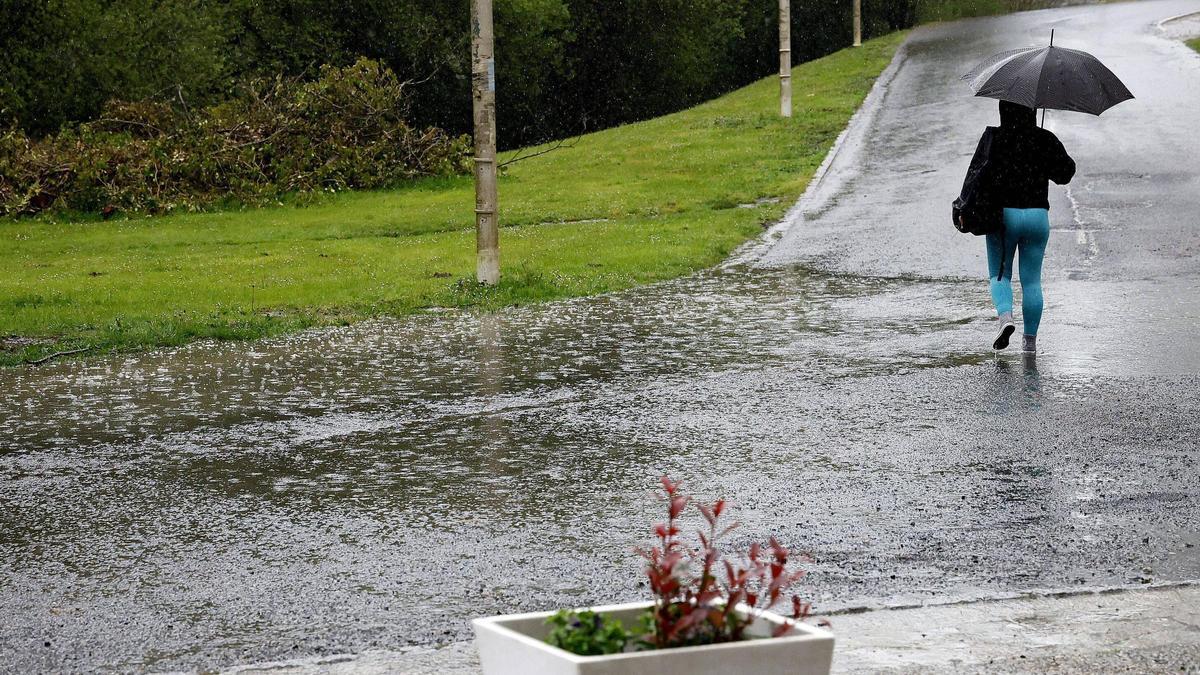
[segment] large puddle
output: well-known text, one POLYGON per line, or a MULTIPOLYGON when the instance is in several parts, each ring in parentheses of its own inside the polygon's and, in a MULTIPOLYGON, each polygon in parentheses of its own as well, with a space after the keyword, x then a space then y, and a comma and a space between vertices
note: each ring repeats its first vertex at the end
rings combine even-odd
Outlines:
MULTIPOLYGON (((1031 589, 1140 583, 1200 576, 1195 550, 1200 514, 1194 483, 1200 422, 1195 345, 1176 344, 1174 357, 1125 340, 1119 328, 1101 340, 1086 312, 1048 310, 1047 349, 1037 361, 987 351, 988 306, 982 283, 833 276, 789 269, 716 271, 626 293, 480 315, 447 312, 247 344, 202 344, 169 351, 0 372, 0 552, 0 606, 10 618, 0 642, 0 660, 23 669, 178 668, 465 639, 471 615, 643 597, 633 552, 658 512, 650 490, 663 471, 686 480, 703 496, 728 495, 738 507, 741 542, 773 533, 815 557, 807 591, 820 609, 916 599, 964 597, 1031 589)), ((1076 281, 1059 287, 1059 303, 1076 307, 1098 287, 1076 281)), ((1177 325, 1142 333, 1167 339, 1177 325)))

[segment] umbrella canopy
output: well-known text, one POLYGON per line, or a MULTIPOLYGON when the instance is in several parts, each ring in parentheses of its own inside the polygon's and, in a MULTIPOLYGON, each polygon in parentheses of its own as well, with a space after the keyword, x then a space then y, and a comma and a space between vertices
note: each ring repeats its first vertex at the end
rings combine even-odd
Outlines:
POLYGON ((1082 112, 1098 115, 1114 105, 1134 97, 1120 80, 1096 58, 1087 52, 1054 46, 1017 49, 996 54, 980 64, 963 76, 977 95, 1017 103, 1030 108, 1044 108, 1082 112))

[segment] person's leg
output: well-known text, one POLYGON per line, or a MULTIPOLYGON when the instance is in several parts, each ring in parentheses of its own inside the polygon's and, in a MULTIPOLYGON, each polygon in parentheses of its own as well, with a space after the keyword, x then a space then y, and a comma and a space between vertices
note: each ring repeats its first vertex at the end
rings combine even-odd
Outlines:
MULTIPOLYGON (((1041 279, 1042 267, 1050 230, 1047 209, 1025 209, 1023 214, 1021 232, 1018 240, 1020 249, 1018 269, 1022 293, 1023 333, 1030 338, 1036 338, 1043 311, 1043 293, 1041 279)), ((1024 344, 1028 351, 1034 351, 1035 339, 1027 339, 1024 344)))
POLYGON ((1016 240, 1007 234, 1011 223, 1017 212, 1011 209, 1004 209, 1005 234, 996 233, 987 235, 986 240, 988 259, 990 292, 998 319, 997 333, 993 343, 993 349, 1000 350, 1007 348, 1011 336, 1015 331, 1012 315, 1013 303, 1012 280, 1012 267, 1016 246, 1016 240), (1003 277, 997 279, 1003 262, 1003 277))
MULTIPOLYGON (((1005 235, 1003 250, 1001 246, 1001 234, 993 233, 985 236, 987 251, 990 289, 992 300, 998 316, 1011 315, 1013 308, 1012 265, 1017 243, 1015 237, 1005 235), (1004 267, 1003 279, 997 279, 1002 260, 1004 267)), ((1012 231, 1019 210, 1005 208, 1004 213, 1004 223, 1006 232, 1012 231)))

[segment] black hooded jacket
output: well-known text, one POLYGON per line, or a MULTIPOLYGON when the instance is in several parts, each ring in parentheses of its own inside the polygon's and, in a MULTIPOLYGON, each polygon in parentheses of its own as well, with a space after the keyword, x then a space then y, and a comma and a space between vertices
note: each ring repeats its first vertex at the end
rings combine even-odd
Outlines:
POLYGON ((1075 162, 1067 153, 1062 144, 1053 133, 1037 126, 1035 110, 1008 101, 999 101, 1001 126, 986 129, 972 160, 972 166, 984 160, 981 156, 987 134, 992 134, 988 183, 990 202, 1009 208, 1049 208, 1047 193, 1049 179, 1060 185, 1068 184, 1076 171, 1075 162))

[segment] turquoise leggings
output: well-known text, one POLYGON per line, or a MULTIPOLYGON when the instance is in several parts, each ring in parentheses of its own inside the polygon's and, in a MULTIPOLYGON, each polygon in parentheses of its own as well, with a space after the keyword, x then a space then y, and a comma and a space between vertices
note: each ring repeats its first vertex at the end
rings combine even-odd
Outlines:
POLYGON ((1022 303, 1023 333, 1036 336, 1043 311, 1043 296, 1041 282, 1041 273, 1044 255, 1049 237, 1048 210, 1037 208, 1021 209, 1003 208, 1004 234, 1004 250, 1001 252, 1001 238, 999 234, 990 234, 986 236, 991 295, 998 315, 1013 312, 1012 274, 1014 255, 1020 250, 1018 269, 1022 292, 1022 303), (1004 279, 997 281, 1002 254, 1004 263, 1004 279))

